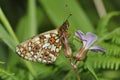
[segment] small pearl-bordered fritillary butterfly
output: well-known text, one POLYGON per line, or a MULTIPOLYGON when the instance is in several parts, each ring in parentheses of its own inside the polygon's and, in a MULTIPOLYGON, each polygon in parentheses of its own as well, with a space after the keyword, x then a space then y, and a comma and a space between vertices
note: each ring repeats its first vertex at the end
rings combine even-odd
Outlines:
POLYGON ((53 63, 56 59, 57 55, 58 56, 62 46, 62 42, 63 34, 67 34, 68 29, 69 25, 67 18, 66 21, 60 26, 62 27, 57 28, 57 29, 45 32, 38 35, 27 40, 23 42, 18 45, 17 44, 16 51, 18 54, 19 55, 23 58, 27 60, 29 60, 35 62, 49 63, 53 63))

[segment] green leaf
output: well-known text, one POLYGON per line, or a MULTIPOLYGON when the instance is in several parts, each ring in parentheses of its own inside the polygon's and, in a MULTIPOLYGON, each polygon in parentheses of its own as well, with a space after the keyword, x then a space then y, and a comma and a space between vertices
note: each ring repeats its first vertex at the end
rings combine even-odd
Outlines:
POLYGON ((31 36, 28 36, 28 35, 30 31, 29 29, 30 29, 28 25, 28 15, 27 17, 26 15, 22 17, 19 22, 17 27, 16 34, 17 32, 17 36, 20 42, 24 40, 27 40, 25 39, 31 36))
POLYGON ((98 80, 98 78, 92 66, 90 65, 93 65, 88 62, 86 62, 86 66, 88 69, 92 74, 95 78, 97 80, 98 80))
POLYGON ((28 14, 26 14, 22 17, 21 18, 19 21, 18 26, 17 24, 16 30, 17 36, 20 42, 25 40, 35 35, 37 33, 38 24, 39 26, 42 22, 43 16, 43 14, 40 8, 37 8, 37 14, 36 12, 37 18, 36 22, 37 20, 36 24, 37 26, 29 26, 30 20, 29 22, 28 14), (30 29, 31 27, 32 29, 30 29), (34 28, 35 29, 33 29, 33 28, 34 28), (31 33, 32 33, 32 34, 31 35, 31 33))
POLYGON ((108 22, 109 24, 110 19, 115 16, 119 16, 120 14, 120 12, 112 12, 110 13, 105 16, 105 17, 100 20, 98 24, 97 31, 95 31, 99 34, 97 35, 104 36, 102 35, 106 34, 107 31, 107 27, 106 29, 108 22))
POLYGON ((10 72, 3 70, 5 69, 0 69, 0 77, 5 80, 18 80, 20 79, 16 79, 18 78, 14 76, 14 73, 8 73, 10 72))
POLYGON ((73 14, 72 15, 69 19, 70 24, 70 28, 72 32, 77 29, 80 29, 86 32, 87 31, 93 31, 93 27, 87 16, 84 11, 80 5, 81 4, 79 4, 74 0, 69 0, 71 1, 67 0, 60 0, 62 1, 54 0, 39 0, 41 4, 42 4, 48 15, 53 22, 56 26, 61 26, 61 25, 65 20, 68 16, 69 14, 73 14))

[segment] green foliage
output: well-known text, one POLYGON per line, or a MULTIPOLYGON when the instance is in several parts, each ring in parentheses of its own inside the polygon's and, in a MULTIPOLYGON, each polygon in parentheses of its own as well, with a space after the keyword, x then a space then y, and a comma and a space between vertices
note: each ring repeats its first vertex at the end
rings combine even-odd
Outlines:
POLYGON ((70 29, 72 32, 77 29, 80 29, 86 32, 87 31, 93 31, 93 27, 84 11, 80 5, 80 3, 78 6, 78 3, 76 1, 72 0, 71 1, 67 0, 63 0, 59 1, 55 0, 50 1, 46 0, 39 0, 42 4, 48 15, 55 24, 56 26, 60 26, 62 22, 66 19, 68 15, 72 13, 73 15, 71 16, 69 20, 71 28, 70 29), (53 3, 54 1, 54 5, 53 3))
POLYGON ((18 80, 14 75, 14 73, 10 73, 4 70, 5 69, 0 69, 0 77, 4 80, 18 80))
POLYGON ((107 14, 101 19, 99 19, 97 13, 93 13, 97 10, 93 8, 86 9, 86 6, 93 6, 93 3, 89 0, 87 1, 92 3, 88 4, 90 3, 84 4, 87 2, 84 0, 79 1, 71 0, 72 1, 67 0, 63 0, 59 1, 55 0, 40 0, 36 1, 34 0, 22 1, 18 0, 20 4, 16 3, 15 7, 10 5, 15 2, 12 2, 8 1, 8 4, 3 0, 4 1, 0 1, 0 79, 3 80, 75 80, 77 79, 75 74, 70 65, 68 60, 64 55, 63 49, 62 51, 61 49, 60 55, 57 59, 55 63, 51 64, 48 64, 36 63, 24 60, 17 55, 16 56, 15 49, 16 45, 25 40, 31 37, 37 35, 35 34, 55 28, 51 26, 57 26, 57 27, 61 26, 61 25, 70 13, 72 13, 72 15, 69 19, 70 26, 69 31, 71 35, 69 39, 68 39, 71 47, 73 51, 73 55, 75 55, 82 45, 81 42, 74 37, 74 32, 79 29, 85 32, 90 31, 88 32, 93 32, 97 34, 99 38, 95 45, 101 46, 105 48, 107 52, 103 54, 99 52, 100 53, 94 53, 90 51, 88 53, 86 59, 78 64, 78 71, 81 78, 81 80, 119 80, 120 78, 120 45, 120 22, 119 24, 120 18, 120 12, 113 9, 118 9, 118 3, 120 3, 120 2, 114 1, 114 5, 114 8, 108 8, 111 6, 110 2, 112 3, 113 1, 108 2, 105 2, 106 10, 111 11, 107 14), (16 14, 19 16, 14 16, 14 14, 9 14, 13 11, 16 14), (11 16, 17 17, 13 19, 12 19, 11 16), (4 6, 7 4, 7 8, 4 6), (12 10, 13 8, 17 10, 12 10), (16 22, 16 24, 13 23, 16 22), (97 26, 95 27, 92 26, 97 26))
POLYGON ((88 55, 88 57, 86 62, 87 66, 89 64, 91 64, 91 66, 95 69, 102 69, 100 68, 104 69, 119 70, 120 60, 120 52, 119 45, 120 47, 119 41, 120 43, 120 37, 119 39, 120 35, 120 29, 119 27, 111 31, 108 31, 109 28, 107 28, 108 21, 110 21, 110 17, 111 18, 116 15, 120 15, 120 13, 118 12, 115 12, 111 13, 104 17, 100 22, 98 26, 98 30, 102 30, 98 32, 101 32, 97 34, 100 34, 102 36, 98 41, 96 44, 99 44, 108 50, 106 52, 103 56, 103 54, 101 55, 102 54, 98 55, 99 54, 95 55, 88 55), (102 34, 105 33, 107 34, 102 34))
POLYGON ((2 39, 9 47, 10 48, 14 51, 15 47, 16 46, 14 41, 6 31, 2 26, 0 23, 0 33, 1 31, 0 35, 0 39, 2 39))

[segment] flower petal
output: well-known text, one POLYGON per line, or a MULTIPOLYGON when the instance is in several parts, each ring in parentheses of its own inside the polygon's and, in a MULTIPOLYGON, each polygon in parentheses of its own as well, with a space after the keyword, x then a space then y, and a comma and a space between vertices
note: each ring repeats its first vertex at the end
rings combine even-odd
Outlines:
POLYGON ((89 48, 91 50, 96 52, 101 51, 102 52, 106 52, 106 49, 103 48, 98 46, 93 46, 89 48))
POLYGON ((86 47, 86 48, 90 48, 88 47, 92 46, 93 43, 98 39, 97 35, 94 34, 90 32, 87 32, 85 38, 86 42, 87 40, 86 47))
POLYGON ((84 40, 84 37, 85 35, 82 31, 78 30, 75 32, 75 35, 81 39, 82 40, 84 40))

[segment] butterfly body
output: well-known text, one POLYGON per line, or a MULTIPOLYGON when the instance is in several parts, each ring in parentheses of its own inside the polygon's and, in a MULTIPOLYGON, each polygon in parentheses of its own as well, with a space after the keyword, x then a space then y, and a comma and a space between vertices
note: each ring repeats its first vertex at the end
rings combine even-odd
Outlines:
POLYGON ((67 33, 68 25, 68 24, 67 20, 66 20, 61 27, 54 30, 53 30, 46 32, 40 34, 25 41, 19 44, 16 48, 16 52, 23 58, 27 60, 29 60, 35 62, 49 63, 53 63, 56 59, 57 55, 58 56, 62 46, 62 37, 63 37, 62 35, 63 33, 67 33))

